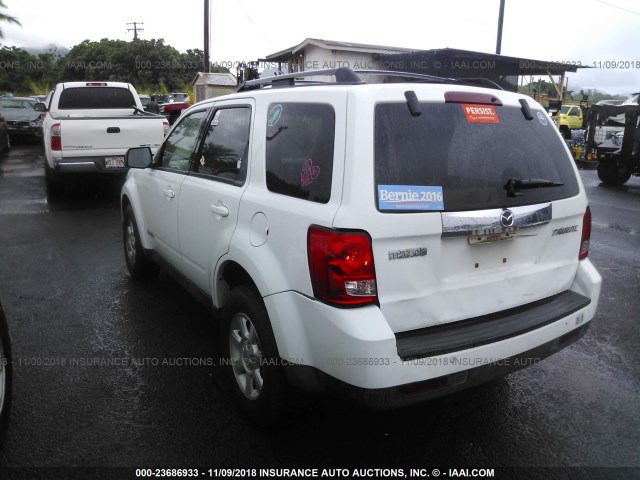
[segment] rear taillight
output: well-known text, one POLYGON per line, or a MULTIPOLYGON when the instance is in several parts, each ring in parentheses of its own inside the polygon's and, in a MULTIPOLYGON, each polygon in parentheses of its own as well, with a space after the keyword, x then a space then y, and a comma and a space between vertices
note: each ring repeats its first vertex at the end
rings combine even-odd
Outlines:
POLYGON ((583 219, 582 233, 581 244, 580 242, 579 261, 587 258, 589 250, 590 237, 591 231, 591 215, 590 208, 587 206, 583 219))
POLYGON ((50 139, 51 150, 56 151, 61 151, 61 124, 57 123, 51 126, 51 141, 50 139))
POLYGON ((309 267, 314 296, 323 301, 338 306, 357 306, 375 303, 377 298, 377 292, 373 256, 370 237, 364 232, 348 232, 332 230, 317 226, 310 226, 308 233, 308 255, 309 267))
POLYGON ((168 121, 167 120, 163 120, 163 129, 164 135, 165 137, 168 133, 170 128, 170 125, 168 121))

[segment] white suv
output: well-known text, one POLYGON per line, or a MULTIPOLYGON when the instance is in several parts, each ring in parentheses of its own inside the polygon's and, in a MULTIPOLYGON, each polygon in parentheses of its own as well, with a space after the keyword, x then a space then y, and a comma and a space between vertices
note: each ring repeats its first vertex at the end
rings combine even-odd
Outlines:
POLYGON ((583 185, 564 142, 541 106, 526 96, 448 79, 377 72, 373 77, 384 84, 365 83, 350 69, 338 69, 248 81, 235 93, 198 103, 185 112, 153 159, 149 148, 130 149, 126 158, 131 170, 121 193, 126 264, 134 280, 152 279, 160 265, 183 280, 195 294, 221 313, 223 359, 226 377, 242 409, 259 423, 273 422, 282 411, 288 385, 310 391, 335 391, 369 408, 384 409, 406 405, 470 387, 534 363, 582 337, 596 311, 602 279, 587 258, 591 220, 583 185), (316 78, 333 73, 336 82, 321 83, 316 78))

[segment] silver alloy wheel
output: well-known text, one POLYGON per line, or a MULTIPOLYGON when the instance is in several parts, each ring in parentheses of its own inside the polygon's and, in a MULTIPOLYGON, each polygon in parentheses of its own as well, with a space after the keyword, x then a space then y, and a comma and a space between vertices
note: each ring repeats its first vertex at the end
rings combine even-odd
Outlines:
POLYGON ((136 257, 136 242, 135 231, 132 218, 128 218, 126 229, 126 252, 130 265, 135 265, 136 257))
POLYGON ((231 320, 229 332, 229 348, 231 365, 238 385, 245 397, 251 400, 255 400, 260 396, 263 386, 263 377, 261 368, 262 364, 262 352, 258 335, 254 325, 246 314, 242 313, 236 313, 231 320))

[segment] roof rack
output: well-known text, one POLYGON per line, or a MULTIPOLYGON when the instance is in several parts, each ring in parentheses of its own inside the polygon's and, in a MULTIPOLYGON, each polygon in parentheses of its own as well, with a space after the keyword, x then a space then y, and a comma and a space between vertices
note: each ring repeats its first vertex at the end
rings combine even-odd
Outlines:
POLYGON ((270 85, 273 88, 289 87, 299 85, 316 85, 325 84, 328 82, 312 81, 301 82, 296 80, 301 78, 315 76, 335 76, 336 80, 335 84, 348 85, 365 84, 360 78, 352 69, 342 67, 340 68, 331 69, 311 70, 262 78, 254 80, 245 81, 237 87, 236 92, 251 90, 261 88, 266 85, 270 85))
POLYGON ((367 74, 384 75, 390 77, 406 78, 410 81, 425 83, 432 83, 455 84, 473 86, 481 86, 494 89, 504 90, 501 86, 491 80, 481 77, 459 78, 442 77, 431 75, 408 72, 377 70, 356 70, 355 74, 367 74))
POLYGON ((359 75, 377 75, 405 79, 410 82, 419 83, 431 83, 452 84, 484 87, 503 90, 498 84, 485 78, 450 78, 416 73, 381 70, 355 70, 345 67, 331 69, 311 70, 245 81, 236 88, 236 92, 258 89, 268 86, 276 88, 299 86, 322 85, 332 84, 337 85, 353 85, 366 84, 359 75), (336 81, 332 83, 315 80, 305 80, 304 77, 315 77, 317 76, 334 76, 336 81))

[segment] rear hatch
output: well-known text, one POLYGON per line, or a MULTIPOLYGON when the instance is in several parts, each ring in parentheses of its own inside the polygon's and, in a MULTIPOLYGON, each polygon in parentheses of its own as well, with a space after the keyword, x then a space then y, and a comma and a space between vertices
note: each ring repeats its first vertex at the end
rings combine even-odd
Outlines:
MULTIPOLYGON (((335 226, 349 228, 356 224, 371 235, 380 308, 394 331, 401 332, 485 315, 533 302, 569 289, 577 271, 583 217, 586 205, 575 170, 567 151, 549 117, 531 99, 525 108, 514 94, 471 88, 472 93, 441 90, 434 101, 433 87, 404 86, 418 94, 414 101, 400 89, 395 101, 374 102, 373 154, 373 185, 366 189, 374 195, 362 195, 370 213, 357 219, 342 209, 337 216, 335 226), (550 182, 526 182, 533 179, 550 182)), ((363 176, 363 171, 355 169, 345 176, 354 182, 355 189, 363 176)))

